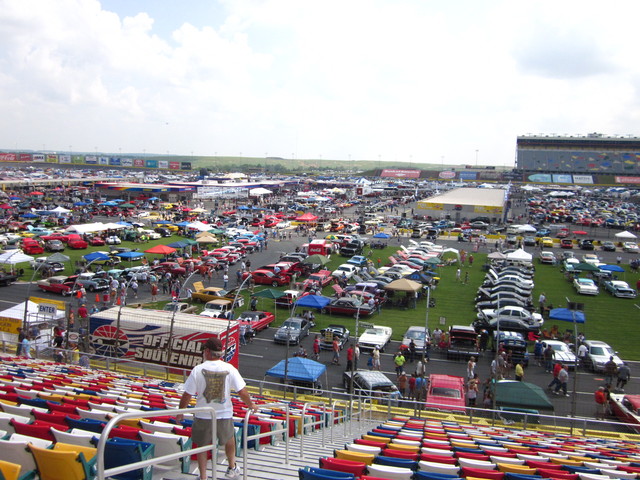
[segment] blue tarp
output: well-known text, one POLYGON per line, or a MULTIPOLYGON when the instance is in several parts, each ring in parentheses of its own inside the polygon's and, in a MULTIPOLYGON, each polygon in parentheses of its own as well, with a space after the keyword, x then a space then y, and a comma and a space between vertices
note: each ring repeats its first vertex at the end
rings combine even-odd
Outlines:
POLYGON ((566 308, 555 308, 550 311, 549 316, 550 319, 570 322, 581 323, 585 323, 585 316, 583 312, 579 311, 573 311, 566 308))
POLYGON ((295 304, 296 306, 303 307, 316 308, 320 309, 324 307, 332 301, 326 297, 318 295, 308 295, 299 299, 295 304))
POLYGON ((287 368, 287 379, 294 381, 309 382, 311 383, 316 382, 319 377, 326 372, 326 366, 323 364, 310 359, 299 357, 293 357, 288 359, 288 365, 286 365, 287 360, 283 360, 267 371, 265 375, 280 378, 285 378, 285 364, 287 368))

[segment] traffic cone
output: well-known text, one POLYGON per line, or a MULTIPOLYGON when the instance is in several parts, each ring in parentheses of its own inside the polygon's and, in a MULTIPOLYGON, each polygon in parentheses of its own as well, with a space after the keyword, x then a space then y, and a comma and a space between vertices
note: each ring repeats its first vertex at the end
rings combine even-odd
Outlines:
POLYGON ((98 293, 96 293, 95 297, 95 301, 96 303, 100 303, 100 294, 98 293))
POLYGON ((118 296, 116 301, 116 305, 119 306, 121 305, 121 298, 118 296))

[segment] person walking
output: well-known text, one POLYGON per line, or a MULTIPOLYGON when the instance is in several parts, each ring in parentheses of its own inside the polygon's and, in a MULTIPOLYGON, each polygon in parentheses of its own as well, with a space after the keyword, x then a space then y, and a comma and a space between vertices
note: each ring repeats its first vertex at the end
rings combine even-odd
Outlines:
POLYGON ((375 370, 380 370, 380 354, 379 347, 376 346, 373 351, 372 354, 372 368, 375 370))
POLYGON ((346 371, 350 371, 353 370, 354 351, 353 344, 350 343, 346 353, 347 357, 346 371))
POLYGON ((562 368, 562 364, 560 363, 556 363, 552 370, 553 377, 552 381, 549 383, 548 387, 551 391, 552 390, 559 385, 558 376, 559 373, 562 368))
POLYGON ((461 270, 459 267, 456 271, 456 282, 460 282, 461 280, 461 270))
POLYGON ((607 385, 613 385, 614 379, 617 374, 618 368, 613 356, 610 356, 610 359, 605 363, 604 368, 604 383, 607 385))
MULTIPOLYGON (((236 447, 234 434, 233 413, 233 408, 231 400, 231 390, 236 391, 239 397, 249 409, 257 412, 257 408, 251 399, 244 380, 236 368, 223 361, 224 350, 221 340, 217 338, 209 338, 204 345, 204 362, 194 367, 184 385, 185 390, 180 400, 179 408, 183 409, 190 405, 192 397, 197 396, 195 407, 201 407, 208 406, 213 407, 216 413, 216 430, 218 443, 224 446, 228 464, 224 479, 235 480, 241 477, 241 472, 236 463, 236 447)), ((210 445, 212 440, 211 421, 211 414, 207 412, 199 412, 194 415, 194 421, 192 427, 192 440, 199 446, 210 445)), ((200 480, 207 480, 207 452, 197 453, 197 458, 200 480)), ((177 414, 176 421, 183 422, 184 414, 177 414)))
POLYGON ((467 399, 467 405, 470 407, 476 407, 476 402, 478 391, 478 384, 479 382, 477 374, 474 374, 472 378, 468 379, 467 386, 467 391, 466 395, 467 399))
POLYGON ((607 410, 607 404, 606 406, 607 400, 604 386, 600 386, 594 394, 594 401, 595 399, 597 409, 596 414, 596 419, 600 418, 600 419, 604 420, 606 416, 607 410))
POLYGON ((557 384, 555 389, 554 394, 558 395, 560 390, 562 389, 564 395, 568 397, 570 395, 567 391, 567 386, 569 378, 568 367, 562 364, 561 367, 556 378, 557 378, 557 384))
POLYGON ((616 390, 624 392, 624 388, 630 378, 630 369, 627 363, 623 363, 618 369, 617 373, 617 377, 616 390))
POLYGON ((467 364, 467 380, 474 378, 476 365, 475 357, 471 356, 467 364))
POLYGON ((544 292, 542 292, 539 296, 538 300, 539 310, 540 315, 544 315, 545 309, 546 300, 546 296, 544 292))
POLYGON ((521 362, 517 362, 515 366, 515 380, 518 381, 522 381, 524 377, 524 370, 521 362))
POLYGON ((320 335, 316 335, 316 336, 313 343, 313 348, 314 360, 318 361, 320 358, 320 335))
POLYGON ((401 374, 404 369, 404 364, 406 363, 406 359, 402 351, 399 350, 394 357, 394 360, 395 368, 397 376, 401 374))
POLYGON ((334 336, 332 347, 333 355, 332 364, 336 365, 340 365, 339 358, 340 360, 340 344, 337 336, 334 336))
POLYGON ((228 274, 225 272, 223 275, 223 289, 226 290, 227 290, 228 286, 229 278, 228 274))

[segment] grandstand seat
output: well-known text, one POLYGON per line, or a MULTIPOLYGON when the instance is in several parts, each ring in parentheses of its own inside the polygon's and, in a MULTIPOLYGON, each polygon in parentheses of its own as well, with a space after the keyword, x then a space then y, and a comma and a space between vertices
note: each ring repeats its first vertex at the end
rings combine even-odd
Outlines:
POLYGON ((380 455, 374 459, 374 464, 391 466, 403 468, 408 468, 414 470, 417 466, 417 461, 413 460, 380 455))
POLYGON ((454 456, 456 452, 452 451, 453 450, 428 448, 423 446, 421 449, 421 451, 423 454, 439 456, 447 456, 452 457, 454 456))
POLYGON ((462 480, 456 475, 441 474, 437 473, 418 470, 414 474, 414 480, 462 480))
POLYGON ((334 450, 334 457, 339 459, 348 460, 365 463, 367 465, 371 465, 375 456, 371 454, 367 454, 363 453, 346 450, 334 450))
POLYGON ((391 438, 378 436, 369 434, 364 434, 363 436, 362 434, 362 439, 367 440, 378 442, 382 442, 386 444, 387 444, 391 442, 391 438))
POLYGON ((578 480, 579 476, 576 474, 571 474, 565 470, 559 469, 554 469, 538 468, 536 473, 546 478, 557 480, 578 480))
POLYGON ((572 466, 581 467, 584 463, 581 461, 570 460, 567 456, 567 458, 559 458, 551 457, 549 461, 553 464, 557 464, 565 466, 572 466))
POLYGON ((543 478, 542 476, 538 475, 534 475, 522 474, 506 472, 505 475, 505 480, 539 480, 543 478))
POLYGON ((475 469, 494 470, 496 469, 496 465, 490 461, 484 460, 480 460, 464 458, 459 457, 458 460, 460 467, 467 467, 475 469))
POLYGON ((379 442, 370 440, 360 439, 354 439, 354 443, 360 445, 372 446, 377 447, 381 449, 386 447, 387 443, 385 442, 379 442))
POLYGON ((101 421, 106 423, 110 419, 112 415, 102 410, 86 410, 78 407, 77 412, 79 417, 83 419, 89 419, 101 421))
POLYGON ((489 456, 484 454, 472 453, 457 451, 455 451, 455 457, 460 458, 476 460, 481 461, 489 461, 490 457, 489 456))
POLYGON ((411 480, 413 475, 412 469, 376 464, 372 464, 367 467, 369 474, 375 476, 391 480, 411 480))
POLYGON ((298 472, 300 480, 354 480, 355 476, 351 474, 319 468, 309 467, 303 467, 305 468, 300 468, 298 472))
POLYGON ((382 455, 395 458, 401 458, 416 461, 421 457, 418 453, 407 452, 393 449, 389 448, 382 451, 381 454, 382 455))
POLYGON ((521 459, 516 458, 499 456, 495 455, 491 455, 493 456, 490 456, 490 460, 494 463, 498 464, 499 463, 503 463, 517 465, 524 465, 525 461, 521 459))
POLYGON ((444 474, 453 475, 457 476, 460 469, 457 465, 453 465, 426 461, 420 460, 418 463, 419 470, 428 472, 444 474))
POLYGON ((638 478, 636 473, 625 472, 621 470, 614 469, 600 468, 600 474, 607 475, 612 478, 625 479, 629 479, 638 478))
POLYGON ((13 422, 15 433, 32 437, 40 438, 48 441, 55 442, 55 438, 51 432, 51 427, 60 427, 60 425, 37 421, 29 424, 18 422, 13 422))
POLYGON ((20 388, 16 386, 14 389, 15 393, 16 393, 20 396, 26 398, 37 398, 40 391, 36 390, 29 390, 22 388, 20 388))
POLYGON ((77 415, 77 407, 71 405, 67 405, 54 402, 47 401, 46 403, 48 408, 50 412, 61 412, 67 414, 73 415, 77 415))
MULTIPOLYGON (((611 478, 612 478, 606 475, 599 474, 579 473, 580 480, 607 480, 611 478)), ((618 477, 613 477, 613 478, 617 478, 618 477)))
POLYGON ((596 475, 600 473, 600 469, 592 469, 587 467, 581 466, 577 466, 563 465, 563 470, 564 470, 570 473, 574 473, 579 474, 583 473, 588 474, 596 474, 596 475))
POLYGON ((321 469, 345 473, 352 474, 358 477, 364 474, 367 466, 364 462, 354 461, 329 457, 319 458, 319 465, 321 469))
POLYGON ((147 421, 143 418, 140 422, 140 427, 146 430, 153 432, 157 432, 172 433, 174 428, 176 425, 174 424, 156 421, 152 422, 147 421))
POLYGON ((97 420, 89 419, 77 419, 67 416, 67 425, 71 428, 77 428, 94 432, 100 434, 104 428, 106 423, 97 420))
POLYGON ((463 477, 469 477, 480 478, 492 480, 503 480, 505 473, 495 470, 491 470, 478 468, 466 467, 462 467, 463 477))
POLYGON ((33 407, 26 405, 13 405, 3 404, 3 411, 9 414, 18 415, 26 417, 32 417, 31 413, 33 409, 33 407))
MULTIPOLYGON (((158 432, 151 433, 140 431, 139 435, 142 441, 155 445, 155 451, 154 456, 157 457, 178 453, 192 448, 192 443, 190 438, 170 433, 158 432)), ((188 455, 179 459, 161 463, 161 465, 176 466, 181 466, 181 473, 189 473, 190 467, 191 457, 188 455)))
POLYGON ((497 467, 499 471, 507 473, 516 473, 530 475, 536 474, 536 469, 527 466, 505 463, 497 463, 497 467))
POLYGON ((346 444, 345 449, 362 453, 366 453, 376 455, 377 455, 383 450, 379 447, 357 444, 356 442, 351 444, 346 444))
POLYGON ((534 468, 541 468, 557 470, 563 469, 561 465, 553 464, 551 462, 528 460, 525 462, 527 466, 534 468))
POLYGON ((95 448, 91 449, 74 445, 69 445, 61 443, 56 443, 53 449, 48 449, 39 447, 32 445, 30 449, 35 459, 38 468, 38 472, 41 480, 89 480, 93 478, 93 471, 97 457, 95 448))
POLYGON ((21 423, 27 423, 31 421, 31 417, 25 417, 17 415, 12 415, 4 412, 0 412, 0 428, 7 433, 12 434, 10 433, 15 433, 15 429, 13 425, 13 420, 21 423))
POLYGON ((38 421, 43 421, 49 423, 56 424, 60 425, 61 429, 65 430, 68 428, 66 422, 66 414, 60 413, 48 413, 39 411, 34 409, 32 413, 33 417, 38 421))
MULTIPOLYGON (((119 438, 110 438, 105 445, 105 469, 108 469, 141 461, 154 457, 154 445, 146 442, 119 438)), ((151 480, 153 471, 151 466, 111 476, 119 480, 151 480)))
POLYGON ((391 443, 394 444, 398 444, 411 446, 420 447, 421 445, 421 441, 419 440, 410 440, 398 437, 397 435, 392 441, 391 443))
MULTIPOLYGON (((27 471, 36 470, 36 465, 35 460, 30 450, 27 448, 29 443, 28 441, 20 440, 22 441, 14 440, 0 440, 0 460, 16 463, 21 465, 27 471)), ((41 439, 36 439, 40 444, 45 441, 41 439)), ((51 445, 51 442, 49 442, 44 448, 51 445)))
POLYGON ((85 431, 78 429, 73 429, 69 431, 62 431, 52 427, 51 431, 55 438, 56 442, 60 442, 72 445, 77 445, 87 447, 96 447, 99 436, 93 432, 85 431))
POLYGON ((36 476, 37 472, 34 470, 27 471, 25 468, 24 473, 20 473, 24 470, 20 464, 0 460, 0 479, 5 480, 33 480, 36 476))

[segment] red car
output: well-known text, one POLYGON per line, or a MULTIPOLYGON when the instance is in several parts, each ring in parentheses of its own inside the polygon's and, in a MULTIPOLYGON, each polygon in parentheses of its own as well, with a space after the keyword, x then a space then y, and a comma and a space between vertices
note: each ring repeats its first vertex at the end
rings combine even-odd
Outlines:
POLYGON ((429 378, 429 387, 426 400, 426 406, 434 409, 447 411, 462 412, 466 412, 465 395, 465 379, 461 377, 439 374, 431 374, 429 378))
POLYGON ((246 238, 239 238, 235 240, 236 243, 240 243, 244 245, 246 249, 250 250, 251 251, 255 250, 257 247, 257 242, 254 242, 246 238))
POLYGON ((76 249, 86 249, 88 246, 88 244, 80 235, 76 234, 69 234, 68 237, 67 244, 69 248, 76 249))
POLYGON ((254 281, 256 284, 269 285, 276 287, 290 284, 291 279, 290 276, 281 274, 277 275, 270 271, 266 270, 257 270, 252 272, 245 272, 242 277, 244 281, 250 274, 252 276, 254 281))
POLYGON ((321 270, 317 272, 312 274, 306 279, 302 283, 304 290, 310 288, 319 286, 321 289, 333 283, 335 278, 331 275, 331 271, 327 270, 321 270))
POLYGON ((42 245, 37 241, 30 238, 26 238, 22 240, 22 249, 25 254, 31 255, 40 254, 44 253, 44 249, 42 245))
POLYGON ((573 242, 571 239, 563 238, 560 243, 560 248, 568 249, 572 249, 573 247, 573 242))
POLYGON ((53 240, 59 240, 64 243, 67 243, 68 239, 68 235, 59 232, 55 232, 48 235, 43 236, 39 237, 44 241, 53 240))
POLYGON ((241 313, 237 320, 239 321, 240 325, 245 325, 249 326, 255 332, 257 332, 266 329, 275 319, 274 314, 270 312, 260 311, 246 311, 241 313))
POLYGON ((162 262, 157 266, 153 268, 154 272, 163 274, 170 273, 174 276, 186 275, 186 269, 176 262, 162 262))
POLYGON ((187 267, 187 264, 193 264, 193 270, 196 271, 201 274, 205 274, 210 268, 216 268, 213 266, 210 267, 206 262, 196 259, 187 259, 183 261, 182 265, 186 267, 187 267))
POLYGON ((68 280, 68 277, 64 276, 53 276, 48 278, 37 281, 37 287, 45 292, 49 292, 64 295, 62 296, 70 295, 71 293, 74 282, 68 280))
POLYGON ((88 242, 90 246, 104 246, 105 244, 105 242, 103 238, 98 236, 94 236, 90 238, 88 242))

